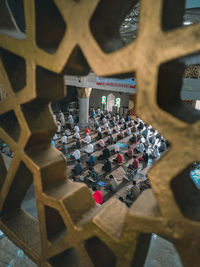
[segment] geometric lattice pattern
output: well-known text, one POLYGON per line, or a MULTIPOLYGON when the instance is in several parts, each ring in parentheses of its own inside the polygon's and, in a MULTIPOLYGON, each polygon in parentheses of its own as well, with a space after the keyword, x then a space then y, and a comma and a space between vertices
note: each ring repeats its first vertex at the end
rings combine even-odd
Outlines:
MULTIPOLYGON (((123 48, 120 41, 117 27, 136 1, 127 0, 125 6, 124 1, 92 0, 75 1, 57 0, 25 0, 24 5, 26 30, 25 34, 17 32, 2 3, 0 11, 0 82, 7 96, 0 104, 0 120, 12 116, 15 124, 1 124, 0 136, 9 146, 14 154, 13 160, 4 180, 0 182, 0 227, 11 240, 24 250, 26 254, 40 266, 143 266, 151 232, 160 235, 174 243, 185 266, 198 267, 200 262, 200 222, 184 216, 179 204, 184 200, 185 194, 178 194, 181 183, 171 186, 173 180, 177 178, 181 182, 181 176, 190 164, 195 161, 200 161, 200 127, 199 116, 192 124, 173 116, 173 112, 166 112, 162 105, 168 95, 177 97, 176 88, 169 88, 169 95, 164 87, 159 89, 159 100, 161 104, 157 103, 157 85, 160 65, 200 51, 200 23, 181 29, 184 1, 142 0, 137 39, 123 48), (164 135, 172 143, 168 152, 151 170, 149 176, 153 190, 146 190, 129 209, 116 199, 112 199, 101 207, 97 207, 88 189, 85 185, 68 181, 65 158, 49 144, 56 130, 49 103, 64 97, 64 87, 63 74, 85 75, 90 67, 98 75, 107 76, 135 72, 137 81, 137 115, 164 135), (39 223, 20 208, 23 199, 32 182, 34 182, 39 220, 39 223), (16 69, 8 61, 16 56, 16 69), (91 20, 96 26, 91 33, 91 20), (114 47, 115 52, 109 53, 109 47, 114 47), (19 79, 11 80, 18 75, 14 72, 19 73, 19 79)), ((192 187, 188 187, 187 199, 193 194, 192 187)), ((193 117, 193 108, 187 115, 193 117)), ((180 106, 179 114, 185 110, 180 106)))
POLYGON ((200 78, 200 65, 192 65, 188 67, 187 67, 185 71, 184 76, 186 78, 200 78))

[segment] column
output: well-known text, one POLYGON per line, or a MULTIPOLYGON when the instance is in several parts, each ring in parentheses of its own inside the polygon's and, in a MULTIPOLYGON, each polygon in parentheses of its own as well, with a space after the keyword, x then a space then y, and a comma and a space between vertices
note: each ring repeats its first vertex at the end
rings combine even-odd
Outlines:
POLYGON ((84 128, 88 125, 89 107, 89 99, 92 88, 77 88, 79 100, 79 124, 80 128, 84 128))
POLYGON ((135 118, 136 114, 135 112, 136 106, 136 94, 130 94, 129 97, 129 114, 131 118, 131 119, 135 118))

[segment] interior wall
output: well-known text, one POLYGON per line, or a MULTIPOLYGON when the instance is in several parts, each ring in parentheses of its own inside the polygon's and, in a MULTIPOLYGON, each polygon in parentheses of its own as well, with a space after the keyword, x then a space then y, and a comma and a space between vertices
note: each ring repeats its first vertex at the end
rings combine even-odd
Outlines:
POLYGON ((89 101, 90 107, 93 106, 95 108, 101 107, 101 98, 102 96, 106 96, 107 97, 111 92, 117 98, 121 98, 121 107, 128 107, 129 103, 129 93, 122 93, 113 91, 103 90, 96 89, 92 89, 90 96, 90 103, 89 101))

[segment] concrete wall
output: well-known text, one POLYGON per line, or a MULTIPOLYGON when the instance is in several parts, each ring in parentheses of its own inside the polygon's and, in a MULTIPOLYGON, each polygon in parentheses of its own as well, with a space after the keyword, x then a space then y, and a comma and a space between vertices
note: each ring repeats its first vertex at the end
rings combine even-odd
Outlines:
POLYGON ((112 91, 104 90, 92 89, 89 101, 89 105, 94 107, 95 108, 101 107, 101 97, 103 96, 107 96, 111 93, 115 95, 116 98, 121 98, 121 106, 126 107, 128 107, 129 103, 129 93, 121 93, 112 91))

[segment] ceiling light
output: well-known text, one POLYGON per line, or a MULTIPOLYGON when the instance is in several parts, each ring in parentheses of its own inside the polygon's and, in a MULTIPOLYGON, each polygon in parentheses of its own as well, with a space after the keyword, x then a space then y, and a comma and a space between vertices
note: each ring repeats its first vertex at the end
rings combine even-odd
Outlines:
POLYGON ((193 23, 190 21, 186 21, 182 24, 187 25, 189 25, 193 23))

